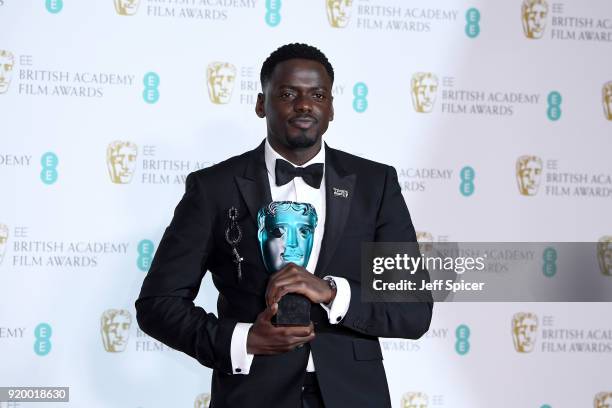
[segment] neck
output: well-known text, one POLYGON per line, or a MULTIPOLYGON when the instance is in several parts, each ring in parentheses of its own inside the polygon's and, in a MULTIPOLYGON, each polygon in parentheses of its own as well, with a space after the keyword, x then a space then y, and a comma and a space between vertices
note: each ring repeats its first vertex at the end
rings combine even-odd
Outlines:
POLYGON ((313 158, 318 154, 321 148, 321 138, 312 146, 304 148, 290 148, 286 146, 279 144, 272 140, 268 137, 268 142, 273 149, 285 159, 297 166, 301 166, 306 163, 313 158))

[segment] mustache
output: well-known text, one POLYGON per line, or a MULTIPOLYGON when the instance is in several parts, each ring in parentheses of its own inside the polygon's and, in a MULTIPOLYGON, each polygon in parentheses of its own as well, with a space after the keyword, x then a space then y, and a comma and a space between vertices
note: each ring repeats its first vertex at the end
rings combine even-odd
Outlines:
POLYGON ((317 122, 318 122, 317 118, 311 115, 305 114, 300 114, 302 115, 297 115, 290 118, 289 121, 292 122, 298 120, 310 120, 316 123, 317 122))

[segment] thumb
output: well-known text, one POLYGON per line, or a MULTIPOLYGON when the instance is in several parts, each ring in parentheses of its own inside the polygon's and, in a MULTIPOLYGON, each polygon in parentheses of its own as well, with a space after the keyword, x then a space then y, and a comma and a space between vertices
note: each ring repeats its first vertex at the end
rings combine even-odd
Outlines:
POLYGON ((265 309, 262 313, 261 316, 263 320, 267 321, 271 321, 272 317, 277 313, 278 309, 278 303, 273 303, 265 309))

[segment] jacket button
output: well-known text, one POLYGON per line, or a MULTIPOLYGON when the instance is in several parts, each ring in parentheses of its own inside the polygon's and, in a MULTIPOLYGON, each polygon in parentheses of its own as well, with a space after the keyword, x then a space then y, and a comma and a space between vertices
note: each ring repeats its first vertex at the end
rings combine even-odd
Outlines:
POLYGON ((236 368, 235 370, 238 374, 239 373, 242 371, 240 368, 236 368))

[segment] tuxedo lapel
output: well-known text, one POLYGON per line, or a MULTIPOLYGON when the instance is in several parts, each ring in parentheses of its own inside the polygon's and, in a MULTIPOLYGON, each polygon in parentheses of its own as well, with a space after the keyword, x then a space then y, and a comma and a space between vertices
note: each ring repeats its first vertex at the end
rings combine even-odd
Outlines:
POLYGON ((234 176, 239 190, 247 206, 253 221, 257 224, 257 214, 260 208, 272 201, 270 187, 265 163, 264 150, 264 141, 255 149, 251 151, 249 160, 243 176, 234 176))
POLYGON ((326 153, 325 173, 326 197, 326 214, 325 229, 318 261, 315 271, 315 275, 322 276, 335 251, 344 230, 349 213, 356 180, 356 175, 346 173, 337 159, 334 149, 329 148, 325 143, 326 153))

